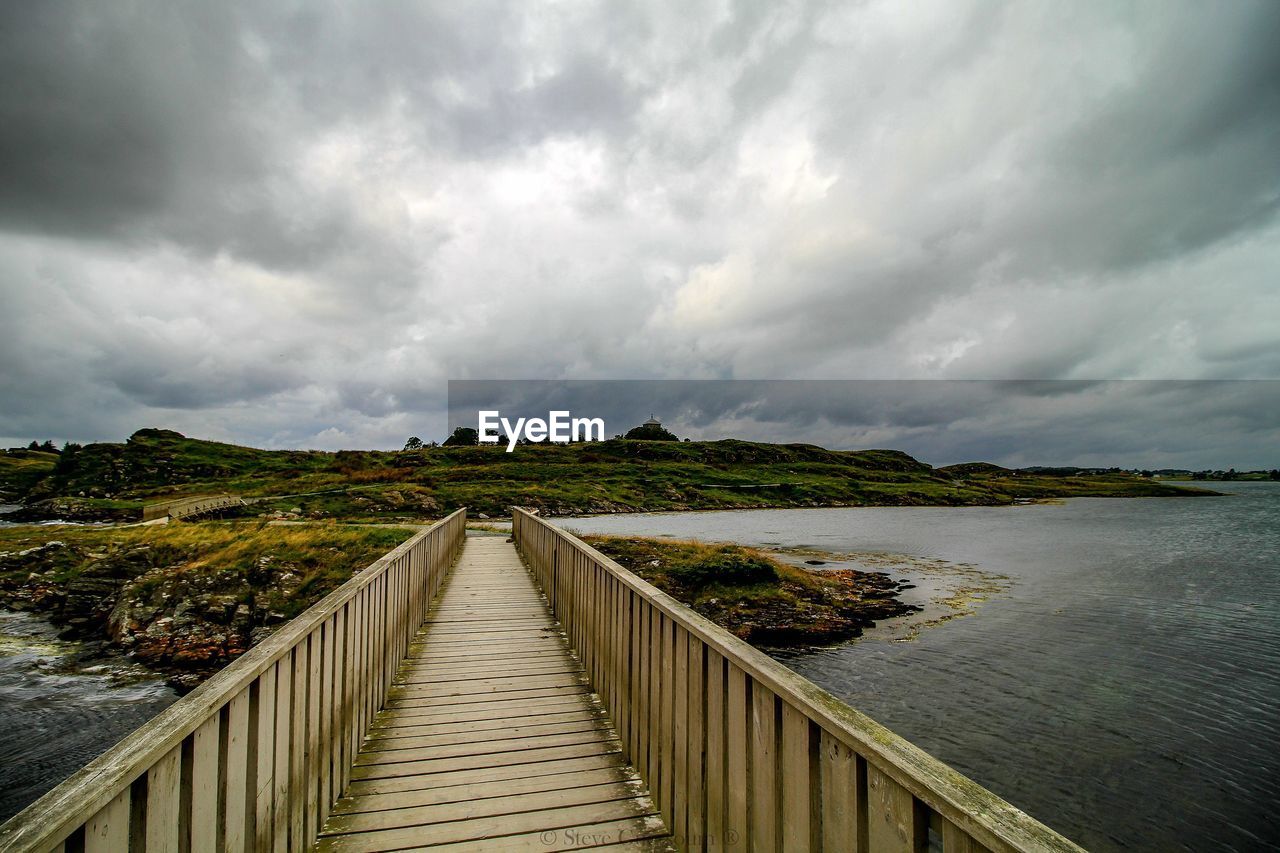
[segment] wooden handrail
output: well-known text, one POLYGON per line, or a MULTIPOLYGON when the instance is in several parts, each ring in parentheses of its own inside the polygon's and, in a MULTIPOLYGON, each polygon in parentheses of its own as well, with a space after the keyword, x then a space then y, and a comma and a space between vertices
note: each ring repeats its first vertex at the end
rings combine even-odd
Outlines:
POLYGON ((464 538, 466 514, 462 508, 396 547, 0 827, 0 850, 39 853, 67 848, 89 851, 266 850, 305 850, 312 844, 333 803, 348 783, 352 764, 373 714, 382 706, 395 671, 464 538))
POLYGON ((240 496, 228 494, 191 496, 145 505, 142 511, 142 520, 148 521, 164 517, 181 518, 204 513, 216 509, 244 506, 245 502, 240 496))
POLYGON ((848 850, 914 853, 940 841, 943 851, 1080 851, 1077 845, 631 573, 578 538, 519 508, 513 508, 513 536, 618 728, 625 753, 650 787, 681 848, 692 850, 848 850))

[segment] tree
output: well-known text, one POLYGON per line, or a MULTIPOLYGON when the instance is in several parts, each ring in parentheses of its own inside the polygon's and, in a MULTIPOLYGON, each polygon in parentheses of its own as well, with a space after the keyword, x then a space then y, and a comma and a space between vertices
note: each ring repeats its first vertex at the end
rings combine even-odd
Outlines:
POLYGON ((424 446, 422 440, 416 436, 411 436, 406 442, 403 449, 405 451, 412 451, 421 450, 424 446))
POLYGON ((458 427, 453 432, 443 443, 444 446, 471 446, 478 445, 478 434, 477 430, 467 427, 458 427))
POLYGON ((660 426, 650 424, 636 427, 627 432, 624 438, 628 439, 653 440, 660 441, 679 441, 677 436, 660 426))

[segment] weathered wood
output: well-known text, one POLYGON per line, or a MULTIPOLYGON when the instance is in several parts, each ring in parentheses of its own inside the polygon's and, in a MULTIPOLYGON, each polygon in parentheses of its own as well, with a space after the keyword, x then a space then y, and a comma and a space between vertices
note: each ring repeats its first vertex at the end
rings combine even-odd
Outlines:
POLYGON ((670 735, 673 753, 672 800, 670 816, 674 836, 679 846, 688 846, 688 815, 691 793, 688 786, 688 633, 676 624, 673 635, 672 660, 672 727, 670 735))
POLYGON ((582 805, 573 805, 515 814, 481 817, 417 826, 322 837, 315 848, 320 851, 371 851, 394 850, 453 842, 488 840, 523 832, 549 832, 596 822, 642 816, 655 815, 655 808, 647 796, 629 799, 582 805))
POLYGON ((741 668, 729 662, 728 673, 727 725, 726 732, 727 774, 726 785, 728 792, 726 807, 725 848, 729 850, 748 850, 749 828, 748 823, 751 773, 754 768, 751 764, 751 742, 750 735, 751 697, 750 682, 741 668))
POLYGON ((927 848, 927 817, 911 793, 884 772, 869 766, 867 787, 868 793, 868 839, 870 850, 888 853, 917 853, 927 848))
MULTIPOLYGON (((394 793, 373 794, 340 798, 334 806, 334 815, 350 814, 446 803, 463 803, 497 797, 508 797, 519 794, 562 790, 568 783, 582 787, 617 782, 626 782, 643 785, 638 776, 631 768, 615 763, 576 769, 570 774, 545 765, 523 765, 534 773, 513 778, 507 778, 443 785, 433 785, 427 788, 394 793)), ((523 774, 523 769, 517 768, 517 772, 523 774)))
POLYGON ((345 795, 353 799, 369 796, 393 794, 425 790, 435 790, 457 785, 491 782, 499 782, 545 775, 576 772, 580 770, 623 766, 620 749, 609 749, 602 746, 573 755, 553 755, 519 764, 505 764, 484 767, 470 766, 455 770, 432 772, 369 780, 353 780, 345 795))
POLYGON ((306 849, 309 844, 309 837, 304 834, 308 796, 306 780, 306 764, 308 705, 311 698, 307 683, 309 669, 309 638, 303 638, 294 650, 291 694, 293 702, 292 715, 289 728, 291 739, 289 751, 289 789, 288 812, 289 850, 295 853, 306 849))
POLYGON ((339 658, 348 655, 351 619, 372 588, 383 594, 382 621, 352 626, 384 633, 391 624, 399 633, 385 651, 405 650, 409 632, 423 619, 429 599, 422 587, 437 588, 465 534, 465 512, 460 510, 386 554, 181 700, 175 703, 0 828, 0 849, 41 853, 82 836, 87 847, 124 833, 133 847, 168 850, 305 849, 311 842, 299 819, 313 832, 337 790, 338 767, 360 742, 367 719, 346 712, 345 690, 360 680, 361 699, 380 706, 386 687, 361 677, 376 665, 389 675, 397 662, 366 657, 360 667, 339 665, 339 658), (315 793, 307 801, 308 782, 315 793))
POLYGON ((673 688, 674 642, 674 623, 664 612, 655 611, 660 636, 656 649, 658 667, 660 712, 657 736, 659 742, 660 770, 655 798, 664 814, 671 815, 674 811, 674 751, 673 718, 675 700, 673 688))
POLYGON ((942 826, 941 837, 942 837, 944 853, 988 853, 987 849, 980 844, 953 823, 939 816, 942 826))
MULTIPOLYGON (((446 843, 522 832, 539 827, 560 832, 566 815, 580 815, 584 822, 606 822, 634 818, 637 799, 645 794, 640 777, 623 764, 621 742, 605 710, 618 694, 602 689, 599 701, 590 694, 585 673, 608 679, 613 668, 607 637, 617 614, 604 586, 585 583, 581 574, 572 575, 580 585, 573 597, 586 610, 569 630, 598 648, 579 664, 570 656, 564 637, 555 632, 544 602, 539 621, 520 620, 518 629, 503 620, 471 619, 472 608, 486 608, 494 595, 538 603, 537 591, 512 547, 501 540, 475 539, 468 544, 422 629, 404 639, 411 658, 398 668, 386 708, 375 717, 350 772, 352 781, 323 828, 319 849, 376 849, 384 845, 446 843), (460 664, 454 656, 438 657, 439 649, 496 642, 503 652, 478 663, 460 664), (524 655, 530 636, 538 636, 539 655, 524 655)), ((645 798, 647 815, 655 809, 645 798)))
POLYGON ((706 831, 705 772, 705 720, 706 673, 704 667, 704 644, 693 635, 688 635, 687 741, 686 798, 687 826, 685 837, 685 849, 698 850, 704 848, 706 831))
POLYGON ((830 734, 822 732, 819 751, 823 849, 864 852, 867 848, 859 840, 857 829, 859 822, 855 755, 851 750, 830 734))
POLYGON ((273 770, 272 824, 273 828, 272 848, 279 853, 288 850, 288 831, 290 815, 289 801, 292 789, 291 778, 291 748, 293 737, 291 729, 293 714, 292 675, 293 667, 291 655, 277 662, 275 669, 276 694, 275 739, 273 770))
POLYGON ((147 850, 177 850, 179 846, 180 830, 180 819, 181 745, 173 748, 147 771, 147 796, 145 808, 145 836, 147 850))
POLYGON ((254 778, 254 850, 265 851, 271 849, 274 829, 274 798, 275 728, 277 709, 276 669, 272 668, 261 675, 255 686, 255 698, 254 711, 257 721, 256 726, 254 752, 256 759, 256 768, 254 778))
POLYGON ((716 851, 726 849, 727 770, 726 765, 726 719, 725 715, 726 679, 724 660, 718 653, 704 647, 706 663, 706 700, 705 809, 705 850, 716 851))
POLYGON ((97 813, 85 826, 84 849, 86 853, 115 853, 128 849, 130 833, 129 825, 130 815, 130 789, 125 789, 97 813))
POLYGON ((338 704, 338 692, 335 688, 335 650, 337 645, 335 636, 337 613, 323 625, 322 645, 321 686, 319 756, 318 768, 319 783, 317 824, 322 825, 328 816, 331 804, 341 791, 333 791, 333 764, 335 756, 334 712, 338 704))
MULTIPOLYGON (((427 597, 409 592, 407 565, 419 565, 435 588, 461 542, 467 516, 461 510, 388 553, 195 690, 0 827, 0 848, 43 852, 89 824, 110 802, 129 794, 129 836, 139 845, 149 837, 175 841, 173 849, 198 849, 206 840, 196 830, 207 825, 209 802, 215 802, 216 841, 233 850, 254 841, 260 848, 279 840, 280 818, 288 815, 291 793, 293 709, 306 706, 307 695, 293 695, 293 650, 318 629, 332 630, 334 614, 362 598, 389 573, 401 578, 401 595, 387 615, 405 630, 421 620, 427 597), (211 779, 195 765, 209 761, 207 730, 197 747, 195 731, 228 714, 227 730, 218 736, 214 798, 197 798, 197 788, 211 779), (141 777, 147 779, 140 789, 133 783, 141 777)), ((317 722, 315 728, 333 738, 345 734, 317 722)), ((307 772, 315 771, 319 800, 320 766, 313 756, 307 772)), ((351 724, 349 734, 355 744, 365 731, 351 724)), ((299 834, 292 847, 305 848, 308 841, 299 834)), ((325 662, 324 653, 317 651, 316 662, 325 662)), ((381 702, 381 695, 370 695, 371 701, 381 702)))
POLYGON ((779 849, 779 822, 778 793, 781 769, 778 762, 777 699, 774 693, 757 681, 753 681, 751 697, 751 767, 750 786, 751 794, 750 845, 752 851, 773 851, 779 849))
MULTIPOLYGON (((550 600, 559 621, 574 626, 581 617, 581 587, 611 582, 626 592, 639 625, 631 632, 638 651, 631 658, 636 686, 626 711, 635 718, 634 755, 637 768, 650 785, 663 813, 688 822, 691 837, 695 822, 689 808, 704 810, 708 849, 720 841, 719 849, 768 849, 795 831, 811 846, 849 843, 866 850, 866 790, 856 784, 860 768, 874 770, 910 797, 913 815, 938 814, 945 831, 987 850, 1079 851, 1079 847, 650 585, 577 538, 518 508, 512 512, 514 540, 544 587, 556 589, 550 600), (679 733, 661 709, 677 702, 672 677, 675 629, 687 632, 687 648, 704 647, 709 674, 723 664, 725 679, 720 688, 712 677, 707 684, 706 772, 704 806, 682 791, 684 818, 673 809, 677 776, 690 784, 689 757, 697 746, 692 712, 679 733), (856 782, 838 794, 825 780, 847 777, 852 766, 856 782), (808 723, 779 721, 783 705, 792 709, 808 723), (685 750, 683 769, 673 764, 679 748, 685 750), (723 708, 723 729, 709 720, 723 708), (573 566, 572 583, 566 583, 564 566, 573 566)), ((579 631, 569 633, 580 655, 593 656, 579 631)))
POLYGON ((192 853, 204 853, 218 849, 220 828, 219 811, 219 791, 221 751, 220 745, 222 721, 220 715, 214 715, 192 734, 190 783, 191 787, 191 805, 190 828, 192 853))
POLYGON ((781 805, 781 836, 788 852, 804 853, 815 848, 813 811, 817 811, 812 786, 810 721, 802 712, 784 702, 781 711, 781 753, 779 764, 779 773, 781 805))
POLYGON ((222 848, 228 851, 245 850, 249 776, 249 689, 244 689, 231 700, 224 712, 226 721, 223 742, 225 752, 222 758, 224 785, 222 796, 223 811, 222 848))

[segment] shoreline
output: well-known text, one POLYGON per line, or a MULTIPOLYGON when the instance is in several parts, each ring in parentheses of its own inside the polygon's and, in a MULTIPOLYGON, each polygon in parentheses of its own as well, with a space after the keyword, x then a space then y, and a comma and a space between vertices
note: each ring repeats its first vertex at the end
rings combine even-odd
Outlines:
POLYGON ((885 572, 839 565, 822 570, 781 558, 777 551, 740 545, 642 536, 585 535, 583 539, 629 571, 745 641, 767 651, 831 647, 857 638, 883 620, 909 616, 919 608, 900 597, 904 586, 885 572))

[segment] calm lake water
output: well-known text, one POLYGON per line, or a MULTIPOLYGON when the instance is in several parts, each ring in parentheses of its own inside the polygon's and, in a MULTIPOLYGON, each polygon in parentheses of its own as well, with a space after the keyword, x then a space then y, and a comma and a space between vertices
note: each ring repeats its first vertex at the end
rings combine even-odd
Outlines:
POLYGON ((840 552, 870 552, 971 566, 1009 579, 970 615, 923 629, 911 642, 865 639, 823 651, 785 657, 789 666, 1085 847, 1096 850, 1280 850, 1280 483, 1214 483, 1230 496, 1218 498, 1071 499, 1061 504, 992 508, 891 508, 780 510, 606 516, 555 520, 580 532, 661 535, 840 552))

